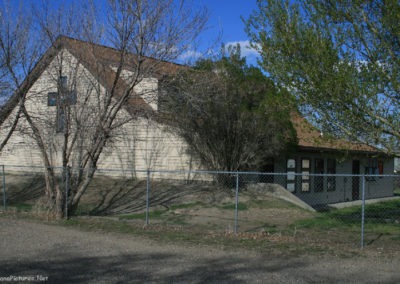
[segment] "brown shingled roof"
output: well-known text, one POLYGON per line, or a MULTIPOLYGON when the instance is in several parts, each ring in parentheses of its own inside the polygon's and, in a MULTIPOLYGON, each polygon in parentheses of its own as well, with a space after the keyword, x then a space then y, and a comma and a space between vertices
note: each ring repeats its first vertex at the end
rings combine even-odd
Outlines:
MULTIPOLYGON (((81 62, 106 89, 111 90, 115 81, 116 73, 111 67, 117 67, 121 65, 121 52, 112 48, 96 44, 86 42, 66 37, 60 37, 59 42, 60 46, 65 48, 81 61, 81 62)), ((184 66, 168 62, 162 61, 147 57, 143 57, 142 60, 143 67, 148 75, 159 79, 167 74, 176 73, 180 68, 184 68, 184 66)), ((132 95, 128 100, 125 108, 133 114, 138 112, 143 113, 143 111, 152 112, 152 108, 138 95, 132 95)), ((139 59, 136 55, 128 53, 124 55, 123 69, 125 70, 134 71, 139 59)), ((120 77, 115 88, 117 89, 115 93, 121 96, 128 87, 124 80, 120 77)))
POLYGON ((291 112, 291 120, 294 127, 296 131, 298 140, 298 146, 302 149, 308 150, 329 151, 345 151, 352 152, 375 153, 381 153, 378 149, 368 145, 359 143, 356 143, 323 135, 303 117, 297 112, 291 112))
MULTIPOLYGON (((120 64, 120 52, 115 49, 70 38, 61 36, 56 41, 46 52, 25 80, 20 88, 8 101, 1 109, 0 114, 0 126, 17 104, 22 93, 27 91, 40 76, 52 60, 62 48, 65 48, 79 60, 106 89, 116 88, 116 94, 122 95, 127 87, 122 77, 114 87, 113 85, 116 73, 111 67, 118 67, 120 64)), ((296 131, 298 140, 298 146, 302 149, 316 151, 343 151, 373 153, 379 153, 379 150, 366 144, 354 143, 347 141, 324 136, 303 117, 297 112, 291 112, 291 120, 296 131)), ((151 58, 143 58, 143 63, 152 66, 151 70, 151 76, 160 79, 165 75, 173 74, 177 72, 181 69, 187 67, 169 62, 157 61, 151 58)), ((128 101, 125 107, 132 113, 145 110, 152 112, 151 108, 139 95, 134 95, 128 101)), ((133 71, 138 58, 133 54, 127 54, 122 68, 133 71)))
MULTIPOLYGON (((119 50, 109 47, 91 43, 63 36, 58 39, 60 46, 64 47, 73 52, 79 59, 84 60, 88 63, 97 62, 104 66, 110 66, 117 67, 120 65, 121 53, 119 50)), ((174 63, 163 61, 148 57, 142 57, 141 60, 143 64, 144 68, 151 67, 151 76, 159 79, 167 74, 175 73, 182 68, 186 68, 185 66, 174 63)), ((135 54, 127 53, 124 56, 124 60, 123 69, 134 71, 139 58, 135 54)))
MULTIPOLYGON (((116 74, 111 67, 118 67, 120 64, 120 52, 116 49, 75 39, 63 36, 60 36, 45 53, 25 79, 21 86, 0 109, 0 125, 4 122, 18 103, 23 94, 28 91, 58 53, 61 49, 65 48, 81 62, 85 67, 106 89, 111 90, 114 86, 116 89, 115 95, 122 95, 127 88, 126 84, 121 77, 113 87, 116 74)), ((151 75, 156 78, 161 79, 164 75, 177 72, 181 68, 186 67, 176 64, 145 57, 142 58, 144 67, 151 66, 151 75)), ((152 111, 151 107, 138 95, 133 95, 128 101, 126 107, 132 114, 138 111, 143 112, 143 110, 152 111)), ((123 69, 133 70, 138 57, 132 54, 126 54, 123 69)))

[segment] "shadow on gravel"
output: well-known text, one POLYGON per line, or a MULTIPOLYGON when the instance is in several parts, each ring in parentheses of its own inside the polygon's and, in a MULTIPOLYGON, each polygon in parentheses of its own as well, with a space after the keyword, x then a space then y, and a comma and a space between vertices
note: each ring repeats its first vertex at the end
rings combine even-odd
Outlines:
MULTIPOLYGON (((71 258, 67 260, 56 261, 50 260, 44 260, 28 262, 0 262, 1 272, 1 277, 12 276, 34 276, 39 275, 48 277, 48 283, 141 283, 152 282, 175 283, 179 282, 184 283, 192 282, 201 283, 222 283, 242 283, 262 279, 270 273, 281 272, 290 269, 299 269, 308 264, 298 261, 271 261, 254 264, 250 263, 244 258, 219 258, 207 261, 201 259, 196 264, 194 260, 190 264, 178 255, 168 254, 140 254, 133 255, 71 258)), ((278 278, 278 283, 282 280, 278 278)), ((274 278, 270 278, 273 282, 274 278)))

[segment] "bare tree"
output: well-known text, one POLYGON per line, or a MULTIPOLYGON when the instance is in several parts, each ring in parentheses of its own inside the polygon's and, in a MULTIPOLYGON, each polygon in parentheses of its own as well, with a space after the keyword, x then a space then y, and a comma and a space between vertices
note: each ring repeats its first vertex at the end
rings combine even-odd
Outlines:
MULTIPOLYGON (((207 17, 205 11, 192 11, 184 1, 159 0, 136 1, 132 0, 110 0, 107 7, 108 19, 105 25, 103 41, 112 42, 113 50, 93 43, 99 39, 92 35, 96 29, 95 20, 88 11, 80 15, 74 15, 73 21, 61 17, 66 11, 60 11, 59 18, 61 22, 41 17, 40 24, 57 55, 49 67, 47 76, 54 79, 57 91, 53 113, 45 115, 23 107, 23 114, 31 133, 40 151, 45 168, 46 184, 46 206, 53 217, 60 218, 65 214, 65 194, 63 185, 57 177, 53 167, 60 162, 64 169, 73 166, 80 170, 63 173, 63 180, 69 184, 68 207, 69 212, 74 212, 94 175, 101 156, 106 146, 112 144, 120 128, 128 122, 140 116, 148 116, 152 114, 152 110, 143 97, 137 94, 138 87, 147 77, 155 77, 157 73, 171 72, 174 65, 165 62, 175 60, 192 43, 204 26, 207 17), (86 42, 54 36, 65 31, 86 40, 86 42), (84 28, 80 27, 81 33, 76 33, 76 28, 72 23, 86 23, 84 28), (58 154, 52 156, 49 145, 55 145, 58 154), (122 110, 128 111, 130 115, 124 115, 122 110)), ((48 90, 41 94, 50 101, 48 90)))
POLYGON ((246 64, 245 58, 241 58, 239 46, 231 49, 227 56, 222 56, 218 61, 202 60, 192 70, 188 70, 173 80, 166 80, 165 89, 169 90, 165 94, 165 119, 171 123, 173 129, 185 140, 189 147, 189 151, 208 169, 232 171, 243 170, 263 170, 269 158, 279 155, 295 140, 295 133, 290 121, 289 113, 293 110, 293 106, 287 93, 277 91, 272 81, 265 77, 259 69, 246 64))
POLYGON ((34 39, 34 31, 32 23, 32 18, 23 6, 18 9, 13 8, 9 3, 5 2, 0 7, 0 126, 0 154, 16 128, 16 127, 21 116, 22 110, 25 100, 25 96, 35 78, 26 76, 31 72, 42 52, 46 47, 38 43, 40 42, 34 39), (14 110, 13 118, 8 120, 7 119, 14 110))

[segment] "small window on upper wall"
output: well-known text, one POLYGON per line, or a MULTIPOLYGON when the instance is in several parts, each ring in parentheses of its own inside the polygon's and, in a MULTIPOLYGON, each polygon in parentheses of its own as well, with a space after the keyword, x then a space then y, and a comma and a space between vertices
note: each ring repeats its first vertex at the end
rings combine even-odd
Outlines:
POLYGON ((50 92, 49 94, 48 92, 48 106, 56 106, 57 104, 57 99, 58 93, 54 92, 50 92))

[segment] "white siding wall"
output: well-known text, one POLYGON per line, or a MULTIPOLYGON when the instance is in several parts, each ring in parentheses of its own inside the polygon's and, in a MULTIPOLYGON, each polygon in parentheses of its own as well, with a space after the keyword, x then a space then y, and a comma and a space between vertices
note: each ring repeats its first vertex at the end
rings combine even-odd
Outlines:
MULTIPOLYGON (((301 168, 300 163, 302 158, 310 159, 311 165, 311 174, 314 173, 314 167, 316 158, 325 160, 325 173, 326 171, 326 158, 338 159, 336 162, 336 176, 335 181, 336 185, 335 190, 327 191, 327 177, 324 178, 324 187, 321 191, 315 190, 315 186, 313 178, 310 179, 310 192, 301 192, 301 176, 298 176, 296 182, 296 190, 295 195, 311 205, 353 201, 353 184, 357 181, 351 176, 352 170, 353 160, 360 160, 360 174, 365 174, 365 169, 368 165, 368 158, 364 155, 350 155, 340 158, 334 155, 325 153, 305 153, 299 153, 290 157, 296 159, 296 173, 301 173, 301 168)), ((393 196, 393 177, 378 177, 365 182, 365 198, 368 199, 383 197, 393 196)), ((383 168, 386 175, 393 175, 394 171, 394 158, 381 158, 384 162, 383 168)), ((275 167, 275 172, 286 173, 286 159, 281 159, 275 167)), ((360 200, 361 196, 362 177, 358 177, 358 188, 358 193, 360 200)), ((276 182, 286 186, 286 177, 283 177, 276 182)))
MULTIPOLYGON (((134 91, 138 94, 143 98, 145 102, 151 106, 153 110, 158 110, 158 80, 155 78, 139 78, 139 81, 134 88, 134 91)), ((121 74, 120 76, 130 85, 134 79, 134 72, 127 70, 122 70, 121 74)), ((115 73, 117 71, 117 67, 113 66, 110 66, 115 73)))
MULTIPOLYGON (((96 115, 102 107, 102 101, 105 90, 95 79, 69 52, 64 50, 49 66, 28 92, 26 104, 27 109, 39 127, 42 135, 46 139, 45 143, 53 161, 53 165, 57 166, 61 164, 60 147, 63 137, 63 133, 56 133, 55 128, 57 107, 47 105, 47 97, 49 92, 57 92, 57 82, 61 65, 63 75, 68 76, 69 84, 73 84, 73 78, 77 78, 76 85, 78 92, 78 103, 71 108, 71 113, 77 120, 82 122, 80 126, 86 128, 83 132, 88 137, 78 137, 78 142, 84 151, 88 138, 93 132, 96 115), (90 99, 84 104, 86 98, 90 99)), ((165 170, 184 170, 192 167, 190 157, 185 153, 186 147, 183 141, 168 131, 164 126, 149 119, 139 118, 133 119, 126 110, 122 110, 117 117, 117 123, 126 122, 124 125, 114 130, 111 140, 104 151, 97 167, 118 170, 123 170, 124 174, 136 175, 136 170, 145 170, 149 168, 165 170)), ((36 166, 42 166, 41 156, 26 121, 22 118, 17 130, 0 156, 0 164, 11 165, 36 166)), ((155 97, 157 93, 158 81, 154 78, 145 78, 135 87, 135 91, 141 95, 155 110, 157 105, 155 97)), ((0 136, 4 136, 12 119, 15 115, 15 110, 0 129, 0 136)), ((76 161, 81 153, 75 150, 73 161, 76 161)))

